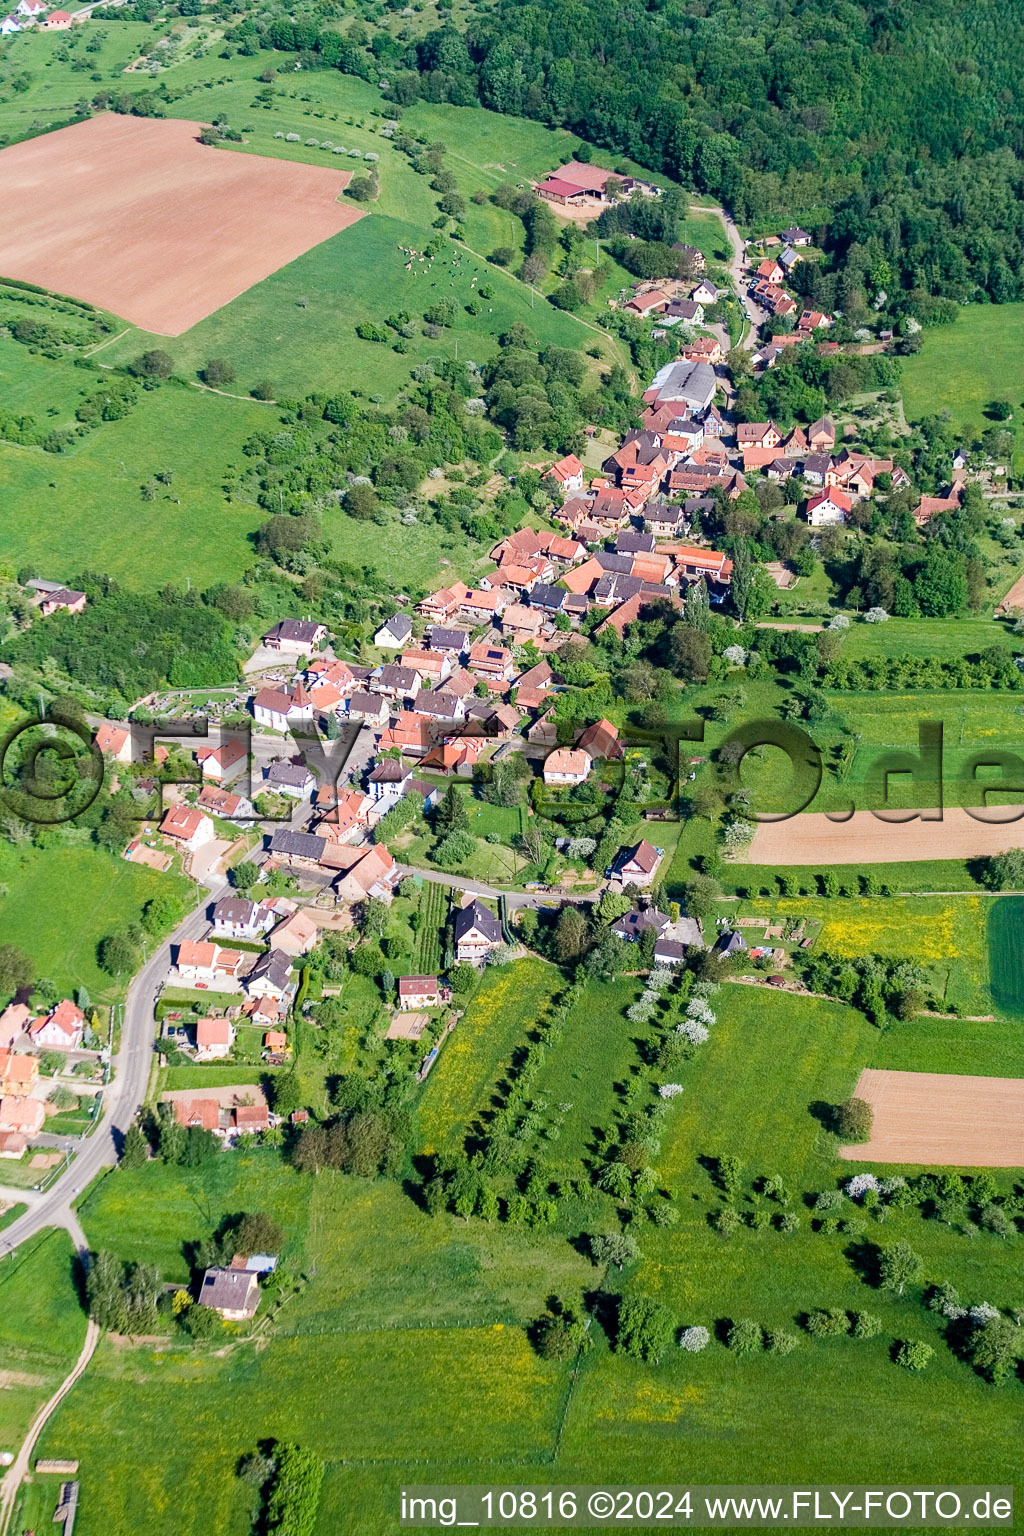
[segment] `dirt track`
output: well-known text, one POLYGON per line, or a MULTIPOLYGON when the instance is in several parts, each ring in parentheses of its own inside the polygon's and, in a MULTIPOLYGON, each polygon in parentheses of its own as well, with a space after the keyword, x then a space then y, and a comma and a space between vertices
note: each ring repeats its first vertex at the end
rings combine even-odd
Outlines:
POLYGON ((874 1108, 874 1125, 870 1142, 841 1149, 841 1157, 854 1161, 966 1167, 1024 1167, 1024 1078, 1000 1078, 864 1069, 854 1092, 874 1108))
POLYGON ((146 119, 106 114, 0 151, 0 174, 4 191, 4 217, 0 234, 0 273, 91 302, 151 332, 176 336, 307 250, 352 225, 362 212, 336 202, 351 172, 256 156, 199 144, 200 124, 174 119, 146 119))
POLYGON ((916 820, 894 824, 879 819, 870 812, 857 812, 846 822, 831 822, 824 813, 808 813, 780 822, 759 824, 748 853, 748 863, 768 866, 870 864, 971 858, 1024 847, 1024 807, 991 807, 986 815, 1019 816, 1019 820, 985 824, 958 807, 945 808, 942 821, 916 820))

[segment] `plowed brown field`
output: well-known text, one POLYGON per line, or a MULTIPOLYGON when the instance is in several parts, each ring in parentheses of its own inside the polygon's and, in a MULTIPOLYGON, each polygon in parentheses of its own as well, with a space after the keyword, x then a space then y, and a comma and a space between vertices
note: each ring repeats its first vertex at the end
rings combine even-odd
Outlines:
POLYGON ((870 1141, 841 1149, 841 1157, 855 1161, 965 1167, 1024 1167, 1024 1078, 998 1078, 864 1069, 857 1084, 855 1095, 872 1105, 875 1117, 870 1141))
POLYGON ((249 155, 198 143, 199 123, 105 114, 0 151, 3 216, 0 226, 0 274, 91 302, 150 332, 176 336, 307 250, 350 226, 362 213, 336 200, 350 179, 350 172, 249 155))
POLYGON ((986 814, 1006 816, 1004 823, 981 822, 959 807, 945 808, 942 821, 912 821, 895 824, 883 821, 868 811, 857 812, 846 822, 833 822, 823 813, 806 813, 784 821, 759 824, 747 855, 748 862, 765 866, 862 864, 964 859, 993 854, 1024 846, 1024 819, 1009 821, 1010 816, 1021 816, 1023 807, 991 807, 986 814))

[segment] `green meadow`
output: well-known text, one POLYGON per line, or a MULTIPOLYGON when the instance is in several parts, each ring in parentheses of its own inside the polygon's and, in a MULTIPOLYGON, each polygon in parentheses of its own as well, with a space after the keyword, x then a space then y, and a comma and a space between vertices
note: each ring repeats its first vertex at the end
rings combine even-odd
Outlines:
POLYGON ((1024 1015, 1024 899, 1017 897, 1006 897, 992 903, 989 910, 986 931, 991 971, 991 988, 993 997, 1000 1007, 1020 1015, 1024 1015))
POLYGON ((124 861, 93 845, 36 847, 0 845, 0 927, 4 941, 15 945, 33 959, 37 976, 47 978, 64 996, 84 987, 94 1005, 112 1001, 123 989, 98 965, 97 946, 104 937, 137 922, 142 906, 152 897, 169 890, 189 892, 191 885, 172 873, 161 873, 124 861))
MULTIPOLYGON (((603 1275, 589 1263, 581 1235, 616 1225, 607 1199, 566 1200, 557 1227, 541 1231, 425 1214, 398 1183, 291 1173, 270 1152, 220 1158, 198 1170, 149 1168, 107 1176, 79 1211, 91 1242, 162 1263, 180 1277, 180 1245, 209 1233, 228 1210, 264 1208, 285 1226, 287 1269, 305 1277, 259 1347, 229 1342, 223 1350, 102 1346, 94 1364, 45 1432, 39 1452, 81 1458, 81 1531, 90 1536, 249 1531, 248 1494, 234 1472, 237 1460, 264 1437, 298 1438, 328 1460, 316 1536, 342 1531, 398 1531, 397 1491, 412 1482, 567 1483, 666 1480, 695 1465, 705 1481, 749 1480, 821 1483, 833 1475, 839 1446, 844 1478, 1006 1482, 1016 1462, 1020 1384, 994 1390, 951 1351, 921 1299, 924 1284, 947 1279, 967 1298, 1009 1305, 1019 1289, 1015 1244, 981 1232, 972 1240, 911 1208, 880 1223, 866 1211, 860 1237, 816 1231, 807 1201, 849 1174, 822 1126, 824 1107, 849 1094, 863 1066, 887 1063, 896 1030, 881 1036, 860 1013, 841 1005, 727 985, 717 994, 711 1039, 680 1072, 684 1092, 670 1107, 656 1163, 680 1216, 672 1228, 637 1220, 638 1265, 603 1275), (671 1347, 657 1366, 641 1365, 614 1351, 614 1295, 624 1288, 656 1297, 681 1325, 707 1325, 713 1341, 699 1357, 671 1347), (523 1329, 551 1293, 570 1294, 599 1291, 594 1347, 578 1369, 539 1360, 523 1329), (748 1317, 798 1335, 792 1355, 738 1358, 721 1347, 730 1320, 748 1317), (880 1291, 870 1278, 874 1247, 906 1239, 924 1258, 923 1274, 903 1295, 880 1291), (870 1311, 882 1326, 873 1339, 812 1339, 799 1323, 817 1305, 870 1311), (739 1230, 726 1240, 709 1223, 721 1200, 709 1168, 726 1151, 740 1159, 739 1230), (783 1210, 757 1193, 760 1177, 780 1174, 799 1227, 791 1234, 746 1223, 758 1209, 783 1210), (936 1351, 922 1378, 897 1368, 889 1352, 901 1338, 924 1338, 936 1351)), ((472 1065, 442 1054, 436 1072, 453 1071, 454 1097, 431 1108, 436 1128, 466 1126, 501 1067, 557 980, 550 967, 511 967, 512 999, 481 992, 494 1039, 486 1050, 476 1029, 472 1065)), ((548 1062, 573 1077, 584 1062, 607 1097, 592 1099, 592 1117, 605 1119, 636 1050, 621 1010, 630 988, 596 993, 591 1018, 575 1017, 548 1062)), ((578 1146, 588 1127, 566 1121, 565 1137, 578 1146)))
POLYGON ((947 410, 969 440, 995 424, 985 413, 992 400, 1009 399, 1014 411, 1014 421, 1008 424, 1016 437, 1015 464, 1019 469, 1021 450, 1020 422, 1022 402, 1021 351, 1024 341, 1024 303, 996 305, 968 305, 961 308, 953 325, 931 327, 921 332, 922 350, 903 361, 902 388, 906 417, 912 421, 947 410))
MULTIPOLYGON (((129 417, 101 425, 65 455, 0 442, 0 492, 7 510, 0 524, 0 556, 18 565, 30 563, 52 579, 69 579, 85 569, 110 574, 129 587, 149 588, 188 576, 200 588, 237 577, 251 561, 250 535, 265 517, 255 505, 228 501, 221 484, 229 463, 242 464, 242 444, 254 431, 278 420, 271 407, 224 399, 198 389, 169 385, 143 395, 129 417), (168 469, 173 483, 159 488, 153 500, 144 501, 141 486, 168 469)), ((65 399, 69 379, 90 378, 64 362, 48 363, 56 399, 65 399)), ((40 366, 47 360, 28 358, 29 363, 40 366)))
POLYGON ((0 1261, 0 1451, 15 1451, 38 1409, 70 1370, 85 1339, 85 1318, 80 1307, 74 1250, 65 1232, 51 1229, 0 1261))

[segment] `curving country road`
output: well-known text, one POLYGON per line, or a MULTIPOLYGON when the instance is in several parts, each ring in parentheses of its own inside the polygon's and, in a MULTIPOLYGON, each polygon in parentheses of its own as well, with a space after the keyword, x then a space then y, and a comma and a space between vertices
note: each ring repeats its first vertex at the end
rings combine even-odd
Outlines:
POLYGON ((88 1366, 100 1338, 100 1328, 90 1317, 87 1326, 85 1340, 77 1360, 71 1371, 36 1415, 14 1461, 0 1484, 0 1536, 6 1536, 19 1490, 28 1472, 32 1453, 39 1438, 48 1421, 88 1366))
POLYGON ((746 294, 746 275, 745 270, 746 250, 744 242, 730 213, 721 206, 689 203, 690 213, 712 213, 720 217, 723 223, 732 253, 727 267, 747 324, 739 344, 743 350, 751 350, 757 345, 759 328, 768 316, 746 294))
POLYGON ((17 1199, 30 1199, 30 1209, 7 1228, 0 1239, 0 1256, 4 1256, 47 1227, 60 1226, 69 1231, 80 1251, 86 1244, 73 1207, 76 1198, 102 1170, 117 1163, 117 1144, 145 1100, 153 1057, 154 1001, 170 964, 170 948, 185 939, 197 939, 207 930, 206 909, 226 891, 228 882, 220 880, 206 888, 201 902, 152 955, 131 982, 126 996, 120 1046, 113 1062, 112 1083, 104 1090, 104 1107, 100 1124, 92 1136, 77 1143, 74 1162, 46 1193, 34 1196, 18 1190, 17 1199))

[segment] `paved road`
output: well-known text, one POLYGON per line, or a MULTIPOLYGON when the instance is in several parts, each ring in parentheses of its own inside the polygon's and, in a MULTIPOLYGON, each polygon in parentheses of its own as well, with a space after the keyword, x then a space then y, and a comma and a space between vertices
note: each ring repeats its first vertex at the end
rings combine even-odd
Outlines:
POLYGON ((744 270, 745 248, 743 240, 732 217, 724 208, 691 203, 689 207, 691 212, 715 213, 722 218, 731 249, 731 256, 728 266, 729 274, 750 327, 739 344, 743 350, 753 350, 758 342, 758 329, 766 319, 765 313, 746 296, 747 283, 744 270))
POLYGON ((68 1230, 80 1251, 86 1249, 86 1240, 73 1209, 75 1199, 102 1170, 116 1163, 115 1131, 119 1141, 145 1099, 153 1057, 154 1001, 169 968, 171 947, 184 939, 198 939, 207 930, 206 908, 228 888, 225 881, 219 879, 204 892, 202 903, 185 918, 173 934, 154 952, 132 982, 126 997, 120 1047, 114 1060, 112 1082, 105 1091, 103 1118, 94 1135, 76 1144, 77 1156, 69 1169, 45 1192, 4 1191, 13 1199, 29 1201, 29 1210, 7 1228, 0 1238, 0 1257, 5 1255, 47 1227, 60 1226, 68 1230))

